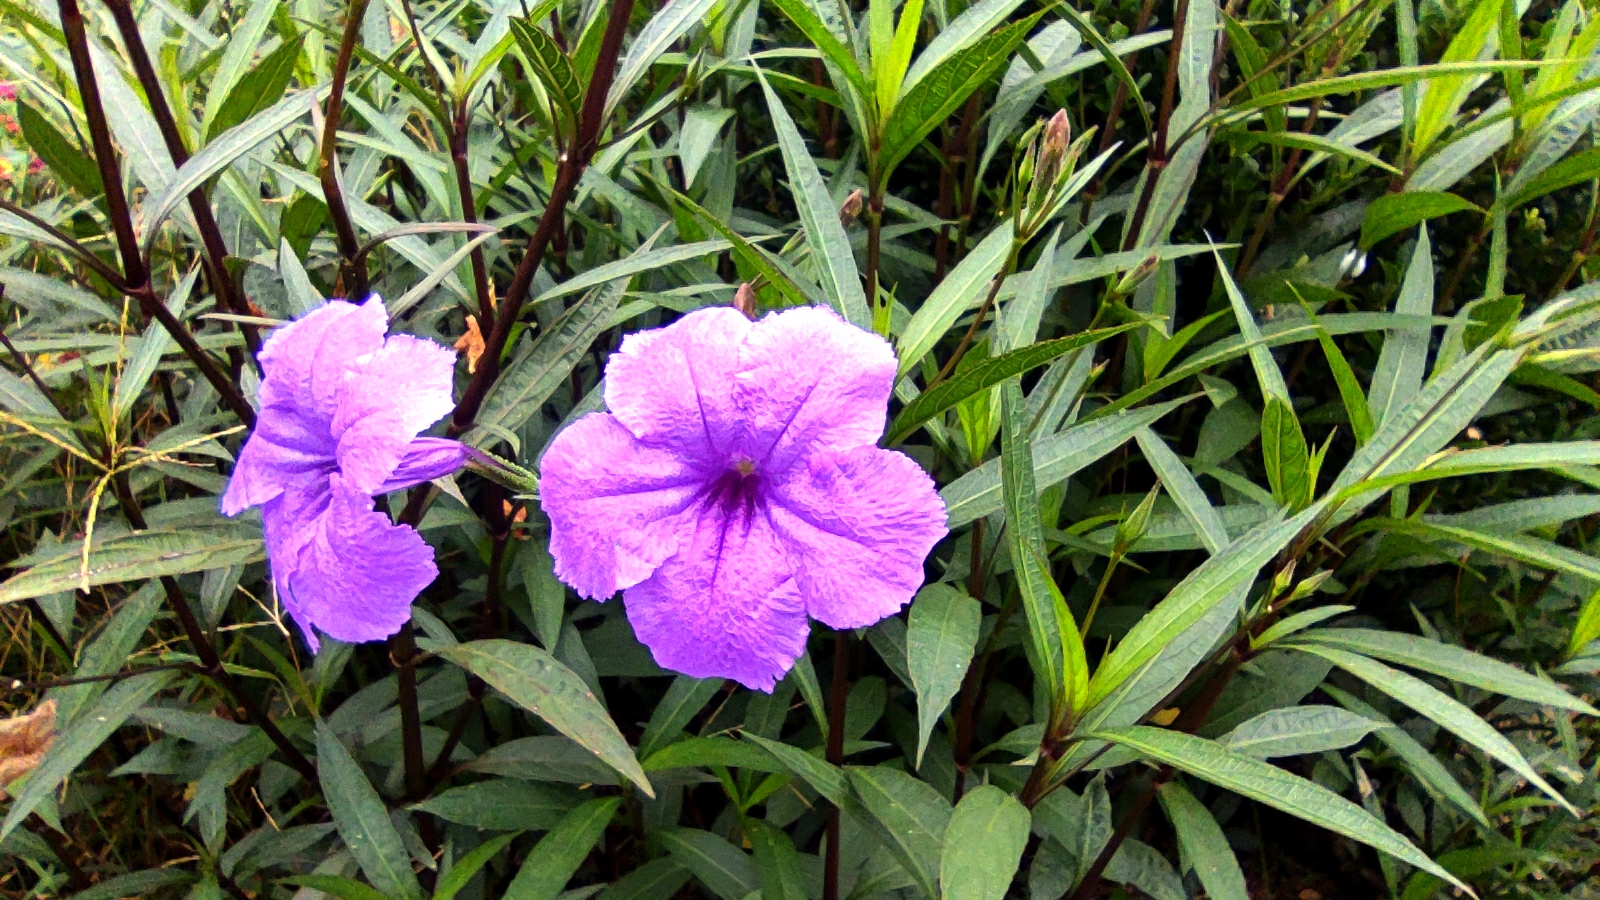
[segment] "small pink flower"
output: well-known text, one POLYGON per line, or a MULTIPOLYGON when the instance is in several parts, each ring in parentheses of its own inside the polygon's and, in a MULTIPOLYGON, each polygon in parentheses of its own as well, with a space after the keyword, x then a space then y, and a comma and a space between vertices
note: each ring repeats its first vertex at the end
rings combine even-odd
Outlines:
POLYGON ((3 125, 6 131, 14 134, 20 132, 20 126, 12 116, 5 114, 0 114, 0 125, 3 125))
POLYGON ((15 101, 17 97, 17 92, 15 84, 7 81, 0 81, 0 101, 9 102, 15 101))
POLYGON ((27 170, 28 174, 32 175, 36 175, 42 172, 44 168, 44 164, 41 158, 36 155, 31 155, 27 170))

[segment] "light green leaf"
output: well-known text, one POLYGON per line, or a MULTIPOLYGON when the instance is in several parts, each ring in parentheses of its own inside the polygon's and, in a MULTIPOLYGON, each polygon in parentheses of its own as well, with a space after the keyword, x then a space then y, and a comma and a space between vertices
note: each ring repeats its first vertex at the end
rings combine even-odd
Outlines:
POLYGON ((173 672, 163 671, 134 676, 112 686, 87 710, 55 738, 43 757, 14 795, 3 823, 0 823, 0 840, 8 835, 31 814, 119 728, 169 682, 173 672))
POLYGON ((1067 685, 1065 633, 1069 626, 1076 635, 1076 624, 1061 621, 1049 585, 1050 579, 1039 511, 1039 498, 1032 465, 1033 455, 1019 380, 1013 379, 1001 387, 1002 450, 1000 459, 1008 542, 1032 642, 1030 661, 1043 684, 1053 715, 1074 707, 1066 689, 1075 687, 1081 696, 1081 685, 1067 685))
POLYGON ((1027 809, 1007 792, 992 785, 982 785, 966 794, 951 815, 944 834, 939 873, 942 900, 1002 900, 1007 894, 1029 839, 1031 818, 1027 809))
POLYGON ((1422 680, 1357 654, 1322 644, 1299 641, 1289 646, 1323 658, 1426 717, 1503 764, 1544 792, 1564 808, 1578 816, 1576 809, 1540 776, 1516 748, 1502 735, 1470 709, 1422 680))
MULTIPOLYGON (((166 575, 178 575, 249 563, 263 558, 262 532, 258 524, 225 520, 218 516, 216 522, 182 527, 153 527, 148 530, 94 538, 89 560, 89 584, 98 585, 148 579, 166 575)), ((78 589, 82 544, 81 540, 51 547, 47 559, 24 558, 14 564, 31 566, 0 585, 0 604, 78 589)))
POLYGON ((1300 508, 1311 500, 1315 487, 1311 480, 1309 453, 1303 431, 1292 407, 1285 398, 1268 393, 1261 421, 1261 443, 1265 466, 1274 499, 1279 505, 1292 510, 1300 508))
POLYGON ((533 646, 506 640, 483 640, 437 649, 438 654, 466 669, 594 754, 650 796, 654 796, 652 788, 627 742, 583 680, 545 651, 533 646))
POLYGON ((968 7, 958 16, 943 27, 918 57, 907 72, 900 88, 900 95, 904 96, 935 69, 960 51, 970 46, 1007 20, 1021 4, 1021 0, 982 0, 968 7))
POLYGON ((260 48, 279 5, 278 0, 255 0, 241 20, 233 24, 221 58, 211 78, 201 123, 203 130, 209 132, 210 124, 218 115, 238 82, 244 77, 250 62, 260 48))
MULTIPOLYGON (((1424 155, 1438 137, 1455 122, 1458 112, 1475 85, 1475 78, 1466 74, 1456 74, 1429 81, 1419 103, 1412 139, 1412 153, 1419 158, 1424 155)), ((1440 61, 1445 64, 1472 62, 1492 55, 1497 46, 1498 28, 1503 0, 1478 0, 1464 24, 1456 32, 1440 61)))
POLYGON ((621 798, 612 797, 591 800, 571 811, 544 836, 529 853, 504 895, 504 900, 555 900, 603 834, 621 802, 621 798))
POLYGON ((907 664, 912 684, 917 693, 918 733, 916 764, 920 765, 933 728, 957 692, 970 665, 977 643, 982 616, 981 604, 947 584, 932 584, 919 591, 911 606, 906 636, 907 664))
POLYGON ((342 840, 373 886, 390 898, 421 898, 422 891, 412 870, 410 857, 389 816, 383 801, 332 729, 320 719, 316 727, 317 765, 321 790, 342 840))
POLYGON ((850 242, 819 170, 782 102, 758 70, 790 184, 790 188, 821 282, 821 286, 831 305, 850 323, 864 329, 871 329, 869 301, 862 286, 850 242))
POLYGON ((1317 753, 1351 746, 1379 727, 1379 723, 1337 707, 1310 705, 1269 710, 1240 724, 1218 740, 1233 751, 1260 759, 1317 753))
MULTIPOLYGON (((164 219, 193 192, 261 143, 279 134, 292 123, 308 113, 322 90, 296 92, 218 136, 187 161, 153 199, 145 203, 140 210, 140 244, 147 247, 164 219)), ((257 0, 260 5, 272 5, 270 0, 257 0)))
MULTIPOLYGON (((155 373, 163 356, 174 344, 170 333, 158 323, 150 322, 117 380, 111 403, 113 420, 120 422, 130 412, 145 387, 155 373)), ((169 312, 180 322, 200 270, 196 266, 174 287, 164 302, 169 312)))
POLYGON ((1595 707, 1572 695, 1556 684, 1496 659, 1472 652, 1464 648, 1425 637, 1373 629, 1345 628, 1329 628, 1306 632, 1298 640, 1326 645, 1418 669, 1456 682, 1532 703, 1592 716, 1600 716, 1595 707))
POLYGON ((1195 526, 1195 531, 1208 553, 1215 555, 1228 545, 1229 537, 1221 517, 1210 503, 1199 483, 1178 457, 1154 431, 1144 427, 1136 433, 1135 437, 1146 460, 1183 514, 1195 526))
POLYGON ((1184 860, 1195 873, 1211 900, 1248 900, 1247 886, 1241 869, 1224 833, 1209 810, 1178 781, 1168 781, 1159 789, 1158 798, 1175 832, 1184 860))
POLYGON ((1262 343, 1262 335, 1250 309, 1250 305, 1231 275, 1230 269, 1213 244, 1212 253, 1217 262, 1217 270, 1221 278, 1240 329, 1240 336, 1248 343, 1250 359, 1263 395, 1279 397, 1285 401, 1289 399, 1288 389, 1268 346, 1262 343))
POLYGON ((617 70, 606 100, 602 121, 609 121, 620 102, 663 53, 696 25, 703 23, 716 0, 678 0, 663 6, 640 31, 629 46, 627 54, 617 65, 617 70))
POLYGON ((1481 208, 1456 195, 1444 192, 1413 191, 1409 192, 1384 194, 1368 205, 1362 227, 1360 245, 1362 249, 1369 249, 1383 239, 1429 220, 1469 209, 1482 212, 1481 208))
POLYGON ((940 866, 943 838, 952 815, 950 803, 930 785, 902 771, 883 767, 853 768, 847 769, 850 786, 876 828, 878 836, 929 898, 940 897, 935 887, 940 866))
POLYGON ((1350 711, 1383 724, 1375 733, 1376 737, 1403 762, 1405 767, 1430 794, 1452 804, 1485 827, 1489 827, 1487 819, 1479 803, 1461 786, 1433 753, 1419 743, 1405 730, 1394 724, 1380 712, 1353 696, 1331 685, 1323 684, 1322 690, 1350 711))
POLYGON ((1117 731, 1100 732, 1094 735, 1133 749, 1144 756, 1357 841, 1445 879, 1470 894, 1472 890, 1422 853, 1407 839, 1354 804, 1320 786, 1266 763, 1231 751, 1214 742, 1179 732, 1146 726, 1137 726, 1117 731))
POLYGON ((1008 219, 997 227, 949 272, 917 309, 896 342, 900 366, 896 377, 904 377, 916 368, 967 308, 978 305, 1005 265, 1013 249, 1013 223, 1008 219))
MULTIPOLYGON (((1152 425, 1191 398, 1182 398, 1096 419, 1087 420, 1060 433, 1037 441, 1034 446, 1034 476, 1037 487, 1041 490, 1062 481, 1111 453, 1135 435, 1140 429, 1152 425)), ((999 460, 991 460, 947 485, 940 492, 946 504, 949 527, 954 528, 1001 510, 1003 505, 1000 465, 999 460)))

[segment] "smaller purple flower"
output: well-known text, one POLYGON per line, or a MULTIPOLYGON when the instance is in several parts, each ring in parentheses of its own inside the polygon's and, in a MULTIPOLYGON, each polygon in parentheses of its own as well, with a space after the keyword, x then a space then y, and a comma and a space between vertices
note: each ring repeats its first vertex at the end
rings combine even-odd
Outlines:
POLYGON ((882 338, 849 325, 825 308, 809 307, 771 314, 755 323, 729 307, 693 311, 668 327, 629 335, 606 365, 606 412, 587 415, 556 436, 542 461, 541 503, 552 524, 550 546, 557 576, 583 596, 603 601, 622 589, 634 631, 665 668, 698 677, 733 678, 750 688, 769 691, 804 649, 811 617, 837 629, 864 627, 900 610, 924 580, 924 558, 947 532, 945 508, 928 475, 910 457, 877 447, 896 370, 895 354, 882 338))
POLYGON ((346 643, 379 640, 396 633, 409 618, 411 601, 438 575, 431 548, 412 527, 392 524, 388 516, 373 509, 373 496, 432 480, 459 469, 469 454, 460 442, 417 435, 452 409, 454 352, 432 341, 406 335, 387 336, 388 314, 380 298, 374 297, 360 305, 335 299, 277 330, 266 340, 258 357, 265 373, 258 394, 260 409, 257 425, 241 452, 220 506, 229 517, 261 505, 268 558, 278 596, 314 651, 319 645, 317 630, 346 643))

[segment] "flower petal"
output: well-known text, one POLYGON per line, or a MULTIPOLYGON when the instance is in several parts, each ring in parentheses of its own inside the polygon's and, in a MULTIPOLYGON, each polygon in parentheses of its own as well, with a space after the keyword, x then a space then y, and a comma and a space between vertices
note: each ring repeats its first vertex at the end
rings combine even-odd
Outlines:
POLYGON ((283 493, 287 486, 304 478, 325 475, 334 469, 335 444, 324 427, 283 405, 264 408, 252 433, 240 452, 221 503, 222 513, 231 517, 250 507, 264 504, 283 493))
POLYGON ((885 428, 886 410, 896 371, 895 355, 886 340, 847 323, 826 307, 800 307, 768 315, 756 324, 741 349, 736 402, 746 413, 759 469, 781 472, 808 454, 819 450, 842 450, 876 443, 885 428))
POLYGON ((397 632, 409 620, 412 600, 437 576, 433 550, 412 527, 392 524, 387 515, 373 510, 371 498, 337 474, 330 477, 328 505, 319 516, 291 525, 298 534, 284 536, 286 542, 299 543, 298 551, 285 567, 273 558, 274 569, 287 568, 278 578, 282 603, 314 642, 309 626, 339 640, 353 643, 385 639, 397 632))
POLYGON ((468 447, 460 442, 444 438, 422 437, 410 441, 397 466, 387 479, 374 493, 381 494, 400 490, 451 474, 465 465, 471 453, 468 447))
POLYGON ((399 465, 414 437, 453 408, 452 391, 455 352, 432 341, 405 334, 391 337, 353 371, 339 393, 332 427, 340 469, 355 489, 375 493, 399 465))
POLYGON ((582 596, 602 600, 645 579, 678 549, 683 516, 704 489, 704 476, 673 452, 644 444, 611 414, 595 413, 582 418, 557 434, 543 458, 540 485, 541 506, 551 521, 550 550, 555 561, 555 574, 582 596))
POLYGON ((803 650, 809 632, 803 601, 772 525, 758 504, 699 503, 682 548, 648 579, 627 590, 625 600, 628 616, 638 638, 650 648, 658 665, 690 676, 731 678, 752 689, 769 692, 803 650))
POLYGON ((725 465, 731 454, 742 450, 743 414, 732 401, 742 342, 753 326, 747 318, 731 308, 721 307, 693 311, 667 327, 628 335, 606 366, 606 407, 633 435, 649 445, 666 447, 710 465, 725 465))
POLYGON ((388 317, 382 300, 375 297, 360 305, 334 299, 275 331, 265 341, 259 356, 265 374, 258 394, 264 412, 269 407, 288 406, 302 415, 329 422, 334 414, 337 397, 348 373, 357 367, 359 360, 383 347, 388 317))
POLYGON ((924 581, 924 559, 935 544, 947 533, 945 508, 929 477, 909 456, 870 446, 814 456, 771 489, 770 517, 796 572, 809 615, 837 629, 864 627, 898 611, 924 581))

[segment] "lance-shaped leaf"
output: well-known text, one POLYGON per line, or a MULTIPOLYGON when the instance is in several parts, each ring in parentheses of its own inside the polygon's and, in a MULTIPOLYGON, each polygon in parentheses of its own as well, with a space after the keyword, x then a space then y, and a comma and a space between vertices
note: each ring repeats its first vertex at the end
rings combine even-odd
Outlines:
POLYGON ((917 693, 918 733, 916 764, 920 767, 927 743, 935 725, 957 692, 969 668, 977 643, 982 617, 981 604, 947 584, 934 584, 923 588, 912 603, 906 635, 906 660, 911 681, 917 693))
POLYGON ((592 753, 635 784, 650 797, 655 794, 630 747, 600 703, 582 679, 548 653, 536 647, 507 640, 485 640, 439 648, 436 652, 478 677, 592 753))
POLYGON ((568 135, 574 134, 583 102, 583 88, 567 56, 549 35, 536 25, 522 18, 512 18, 509 22, 510 29, 527 62, 542 85, 551 103, 558 122, 568 135))
POLYGON ((940 897, 936 888, 943 840, 952 813, 950 803, 930 785, 904 772, 884 767, 848 769, 850 787, 876 829, 878 836, 929 898, 940 897))
POLYGON ((945 832, 940 864, 940 886, 942 900, 1002 900, 1007 894, 1029 839, 1031 820, 1028 810, 1007 792, 993 785, 982 785, 965 795, 954 809, 945 832))
POLYGON ((1212 741, 1179 732, 1147 726, 1136 726, 1116 731, 1099 732, 1095 736, 1131 748, 1139 754, 1362 843, 1445 879, 1470 894, 1472 889, 1429 858, 1403 836, 1346 799, 1314 783, 1266 763, 1231 751, 1212 741))
MULTIPOLYGON (((221 520, 187 527, 164 527, 94 539, 90 551, 88 571, 90 586, 190 573, 248 563, 263 558, 263 542, 259 524, 221 520)), ((59 544, 48 550, 48 557, 34 562, 28 557, 16 563, 31 566, 0 585, 0 604, 39 597, 79 587, 82 541, 59 544)))
POLYGON ((410 856, 391 820, 383 801, 332 729, 320 720, 316 727, 317 765, 321 790, 342 840, 373 886, 385 896, 405 900, 422 897, 422 891, 411 868, 410 856))
POLYGON ((528 854, 517 874, 503 896, 507 900, 555 900, 603 834, 621 801, 616 797, 591 800, 571 811, 544 836, 528 854))
POLYGON ((1160 787, 1158 798, 1175 832, 1183 858, 1196 874, 1211 900, 1248 900, 1248 892, 1243 873, 1222 829, 1209 810, 1178 781, 1170 781, 1160 787))
POLYGON ((1282 397, 1268 394, 1261 420, 1261 443, 1265 466, 1274 499, 1279 505, 1291 509, 1297 509, 1309 502, 1315 488, 1311 481, 1310 458, 1304 434, 1292 406, 1282 397))

